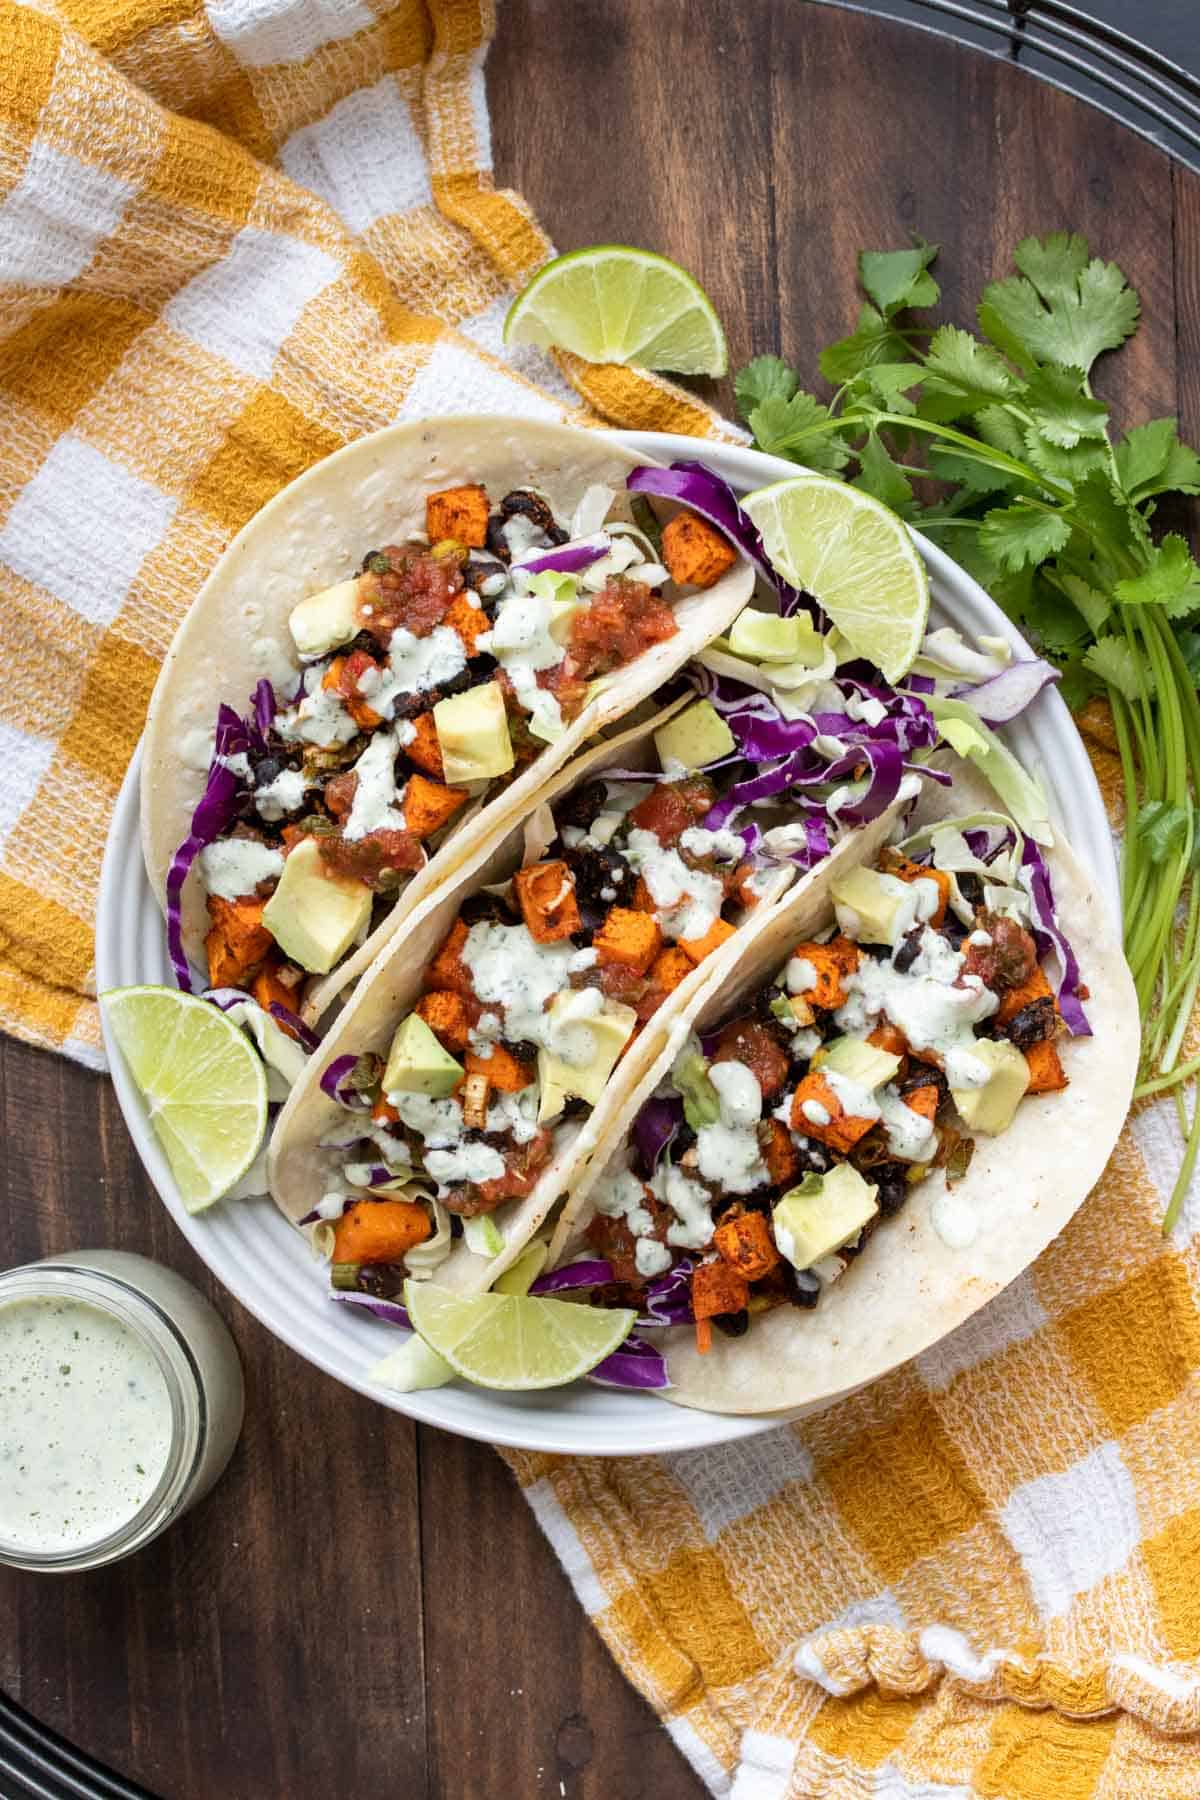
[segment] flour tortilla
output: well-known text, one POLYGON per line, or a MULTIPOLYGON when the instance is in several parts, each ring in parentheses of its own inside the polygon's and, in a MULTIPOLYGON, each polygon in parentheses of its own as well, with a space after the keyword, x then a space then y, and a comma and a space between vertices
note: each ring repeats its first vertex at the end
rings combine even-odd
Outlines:
MULTIPOLYGON (((934 1215, 947 1186, 940 1170, 918 1184, 901 1215, 881 1223, 865 1249, 811 1311, 784 1305, 752 1318, 748 1334, 735 1341, 715 1332, 709 1353, 698 1355, 691 1327, 654 1333, 654 1343, 666 1350, 673 1387, 663 1396, 677 1404, 718 1412, 759 1413, 816 1409, 890 1371, 944 1337, 1019 1275, 1061 1231, 1098 1180, 1120 1133, 1131 1100, 1139 1053, 1139 1019, 1135 993, 1116 930, 1093 879, 1061 836, 1046 856, 1063 929, 1074 947, 1090 994, 1085 1006, 1094 1037, 1058 1039, 1059 1054, 1071 1084, 1065 1091, 1024 1098, 1010 1129, 998 1138, 978 1137, 967 1176, 952 1189, 954 1215, 977 1226, 972 1244, 952 1249, 935 1230, 934 1215)), ((834 921, 827 868, 816 881, 788 892, 743 944, 733 969, 703 994, 675 1028, 704 1032, 725 1021, 780 968, 795 943, 834 921)), ((954 789, 928 791, 913 824, 983 809, 1004 811, 991 789, 963 765, 954 768, 954 789)), ((676 1049, 667 1045, 642 1076, 613 1135, 611 1165, 640 1105, 669 1074, 676 1049)), ((567 1255, 577 1254, 588 1210, 578 1221, 567 1255)), ((589 1192, 602 1174, 598 1167, 589 1175, 589 1192)))
MULTIPOLYGON (((426 495, 459 482, 480 482, 496 498, 519 486, 544 492, 558 517, 568 517, 589 484, 603 483, 616 491, 611 517, 631 517, 624 479, 630 470, 649 461, 590 431, 520 419, 477 415, 428 420, 379 430, 325 459, 287 486, 231 542, 183 620, 155 684, 143 742, 140 824, 148 876, 162 906, 171 857, 188 834, 192 813, 203 791, 218 702, 244 713, 258 679, 270 677, 281 697, 298 683, 299 666, 286 622, 299 600, 357 571, 367 550, 424 531, 426 495)), ((649 697, 710 639, 723 631, 750 598, 755 581, 752 565, 743 558, 710 589, 685 594, 674 602, 680 631, 619 672, 556 742, 491 802, 472 808, 400 894, 395 905, 358 951, 308 989, 302 1010, 307 1023, 316 1023, 341 991, 364 971, 394 932, 504 821, 526 812, 541 785, 602 730, 649 697)), ((203 967, 203 939, 209 923, 198 872, 192 871, 183 894, 184 944, 191 959, 203 967)))
MULTIPOLYGON (((546 840, 539 828, 539 812, 569 790, 603 774, 606 768, 657 770, 653 732, 687 703, 689 696, 651 712, 638 725, 601 744, 554 777, 536 796, 528 816, 502 825, 458 869, 449 885, 416 909, 384 947, 290 1095, 275 1128, 268 1168, 269 1189, 293 1223, 305 1216, 336 1181, 339 1153, 320 1151, 320 1141, 335 1127, 344 1126, 349 1115, 320 1089, 320 1075, 338 1055, 386 1052, 396 1027, 421 996, 427 966, 449 932, 465 899, 485 886, 505 881, 527 860, 534 860, 546 840)), ((599 1103, 577 1127, 563 1126, 556 1154, 529 1196, 501 1207, 492 1216, 505 1239, 505 1249, 492 1259, 473 1254, 462 1239, 436 1273, 438 1283, 471 1292, 485 1288, 514 1260, 563 1194, 569 1193, 598 1146, 609 1137, 645 1067, 655 1056, 662 1031, 646 1029, 618 1064, 599 1103)), ((678 986, 655 1015, 655 1027, 687 1009, 732 962, 740 931, 678 986)), ((773 874, 757 907, 746 916, 755 921, 789 885, 794 872, 782 868, 773 874)))

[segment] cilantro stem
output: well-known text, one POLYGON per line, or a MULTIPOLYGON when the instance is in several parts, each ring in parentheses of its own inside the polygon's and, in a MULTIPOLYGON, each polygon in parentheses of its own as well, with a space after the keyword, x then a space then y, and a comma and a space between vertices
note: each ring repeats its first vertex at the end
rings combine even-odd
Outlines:
POLYGON ((1157 1077, 1149 1078, 1139 1083, 1134 1089, 1134 1099, 1144 1099, 1165 1091, 1174 1085, 1190 1079, 1200 1074, 1200 1057, 1157 1077))
POLYGON ((1190 1184, 1198 1150, 1200 1150, 1200 1098, 1193 1103, 1193 1119, 1186 1140, 1186 1148, 1181 1166, 1163 1222, 1163 1236, 1169 1235, 1179 1217, 1190 1184))

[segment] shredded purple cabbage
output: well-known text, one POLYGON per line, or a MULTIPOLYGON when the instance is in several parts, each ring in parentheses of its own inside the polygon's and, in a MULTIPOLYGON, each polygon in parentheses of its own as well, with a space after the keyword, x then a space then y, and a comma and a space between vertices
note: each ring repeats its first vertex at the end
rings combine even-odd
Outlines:
POLYGON ((267 1011, 279 1024, 292 1032, 303 1049, 312 1054, 318 1047, 319 1041, 315 1033, 305 1024, 297 1013, 280 1002, 270 1001, 267 1011))
POLYGON ((670 1327, 694 1324, 690 1285, 695 1266, 690 1258, 683 1258, 669 1271, 649 1284, 646 1291, 643 1311, 638 1318, 638 1327, 670 1327))
POLYGON ((670 1386, 665 1359, 654 1347, 632 1333, 620 1347, 592 1370, 586 1379, 598 1384, 623 1389, 660 1390, 670 1386))
POLYGON ((257 683, 252 700, 257 729, 264 741, 273 724, 278 709, 276 696, 271 681, 264 678, 257 683))
POLYGON ((529 560, 523 560, 516 566, 530 574, 548 571, 567 573, 578 573, 610 553, 610 546, 580 543, 557 548, 529 560))
POLYGON ((998 674, 978 684, 962 686, 952 691, 951 698, 967 701, 989 726, 1006 724, 1021 714, 1047 685, 1061 680, 1060 670, 1042 659, 1025 659, 1014 662, 998 674))
POLYGON ((677 1134, 683 1123, 683 1103, 678 1097, 651 1098, 640 1109, 632 1125, 632 1136, 643 1170, 647 1176, 652 1174, 660 1158, 677 1134))
POLYGON ((252 749, 256 735, 230 707, 222 702, 218 710, 213 759, 208 774, 205 790, 193 813, 189 834, 173 855, 166 878, 166 904, 168 949, 178 987, 189 994, 193 991, 192 977, 182 939, 182 892, 195 857, 234 821, 246 788, 242 780, 220 760, 252 749))
POLYGON ((584 1258, 539 1275, 529 1288, 530 1295, 542 1295, 553 1294, 579 1288, 603 1285, 613 1281, 613 1272, 610 1263, 606 1259, 584 1258))
POLYGON ((1028 836, 1023 844, 1021 876, 1032 903, 1032 931, 1040 957, 1055 956, 1061 970, 1057 996, 1059 1011, 1070 1032, 1076 1036, 1092 1036, 1080 994, 1080 969, 1073 949, 1058 923, 1050 876, 1039 846, 1028 836))
POLYGON ((320 1076, 319 1085, 324 1093, 343 1107, 352 1110, 370 1109, 370 1100, 354 1090, 342 1088, 344 1081, 358 1063, 358 1057, 352 1054, 346 1054, 333 1059, 320 1076))
POLYGON ((814 610, 811 599, 785 582, 775 571, 767 558, 759 533, 742 509, 732 488, 700 462, 679 460, 668 469, 641 466, 627 475, 626 486, 630 491, 654 495, 676 501, 708 520, 742 551, 779 596, 780 611, 786 616, 804 607, 814 610))
POLYGON ((413 1329, 406 1309, 402 1304, 353 1290, 330 1290, 329 1298, 338 1304, 347 1304, 364 1310, 387 1323, 401 1327, 409 1331, 413 1329))

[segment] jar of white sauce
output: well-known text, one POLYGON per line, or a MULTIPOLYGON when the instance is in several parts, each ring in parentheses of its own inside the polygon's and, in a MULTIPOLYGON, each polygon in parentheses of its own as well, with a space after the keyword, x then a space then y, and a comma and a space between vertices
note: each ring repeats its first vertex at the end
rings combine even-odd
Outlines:
POLYGON ((0 1273, 0 1563, 32 1571, 69 1572, 100 1567, 140 1549, 205 1494, 224 1470, 240 1433, 244 1403, 243 1372, 229 1331, 209 1302, 181 1276, 145 1258, 125 1252, 91 1249, 0 1273))

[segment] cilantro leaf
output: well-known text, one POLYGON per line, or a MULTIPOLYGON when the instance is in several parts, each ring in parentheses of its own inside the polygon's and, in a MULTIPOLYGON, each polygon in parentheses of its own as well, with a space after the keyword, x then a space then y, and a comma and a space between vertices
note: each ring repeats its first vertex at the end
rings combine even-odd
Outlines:
POLYGON ((1116 264, 1087 259, 1087 247, 1084 239, 1057 232, 1044 239, 1025 239, 1013 258, 1022 274, 986 286, 978 318, 985 334, 1026 371, 1045 361, 1087 373, 1102 350, 1117 348, 1136 327, 1140 302, 1116 264))
POLYGON ((1041 435, 1051 443, 1066 449, 1074 448, 1083 438, 1104 440, 1107 434, 1108 412, 1105 406, 1082 391, 1080 376, 1065 369, 1046 367, 1031 372, 1026 384, 1025 399, 1041 435))
POLYGON ((1168 534, 1159 545, 1150 547, 1148 567, 1141 575, 1117 581, 1115 589, 1117 599, 1126 604, 1137 605, 1151 604, 1164 607, 1169 616, 1182 616, 1200 606, 1200 571, 1193 559, 1187 541, 1177 534, 1168 534))
POLYGON ((1064 662, 1058 690, 1069 710, 1073 713, 1080 711, 1087 701, 1103 690, 1103 685, 1094 673, 1085 666, 1082 658, 1070 658, 1064 662))
POLYGON ((1091 541, 1091 547, 1084 547, 1089 556, 1093 547, 1100 550, 1111 560, 1113 552, 1132 552, 1139 555, 1150 547, 1149 531, 1145 520, 1104 470, 1096 469, 1075 482, 1073 509, 1082 529, 1091 541))
POLYGON ((1151 677, 1149 669, 1135 654, 1124 638, 1111 635, 1098 639, 1085 653, 1082 660, 1086 668, 1119 691, 1127 701, 1133 702, 1143 697, 1151 677))
POLYGON ((1029 594, 1022 607, 1022 620, 1044 650, 1055 657, 1078 655, 1094 635, 1085 620, 1059 589, 1048 581, 1040 568, 1033 571, 1029 594))
POLYGON ((1127 494, 1133 495, 1137 489, 1152 481, 1165 470, 1172 446, 1177 442, 1177 419, 1161 418, 1133 428, 1125 436, 1115 452, 1117 466, 1122 485, 1127 494))
POLYGON ((866 368, 874 364, 901 361, 908 357, 908 345, 874 306, 866 305, 861 308, 856 328, 853 333, 829 346, 819 355, 818 366, 823 377, 835 386, 851 381, 866 368))
POLYGON ((927 368, 943 386, 984 404, 1011 394, 1017 384, 1015 379, 996 352, 981 344, 971 333, 946 324, 934 332, 927 355, 927 368))
POLYGON ((972 494, 986 494, 1010 491, 1016 484, 1016 478, 969 453, 936 445, 929 452, 930 472, 942 480, 953 482, 972 494))
POLYGON ((1190 810, 1185 806, 1161 800, 1147 802, 1140 808, 1135 827, 1138 837, 1144 844, 1152 862, 1158 864, 1181 852, 1186 841, 1190 810))
POLYGON ((925 372, 921 364, 909 361, 877 363, 864 368, 855 379, 854 386, 857 393, 875 397, 886 410, 899 413, 912 413, 916 411, 916 405, 906 397, 908 391, 922 381, 925 372))
POLYGON ((1077 574, 1059 570, 1056 575, 1057 583, 1086 622, 1092 633, 1096 634, 1112 613, 1112 604, 1108 597, 1077 574))
POLYGON ((872 432, 859 453, 860 473, 852 484, 903 515, 911 508, 913 492, 908 478, 892 459, 876 432, 872 432))
POLYGON ((1068 450, 1043 436, 1035 426, 1026 428, 1024 436, 1024 454, 1027 461, 1039 472, 1051 480, 1071 487, 1094 470, 1104 471, 1108 468, 1107 446, 1105 442, 1085 441, 1068 450))
POLYGON ((767 453, 785 456, 818 470, 834 474, 844 468, 851 455, 850 446, 840 431, 828 429, 826 423, 831 417, 830 410, 808 393, 796 392, 788 399, 769 397, 752 409, 748 421, 758 446, 767 453))
POLYGON ((1155 493, 1176 492, 1192 495, 1200 494, 1200 456, 1193 448, 1177 442, 1171 449, 1166 466, 1155 485, 1142 491, 1138 498, 1146 498, 1155 493))
POLYGON ((993 509, 985 515, 980 532, 980 540, 985 551, 1003 567, 1015 571, 1027 565, 1040 563, 1066 547, 1071 535, 1070 523, 1059 513, 1019 499, 1014 505, 1004 509, 993 509))
POLYGON ((797 375, 782 358, 770 353, 756 357, 736 373, 734 384, 736 401, 742 417, 747 420, 754 408, 769 399, 789 400, 796 392, 798 385, 797 375))
POLYGON ((996 405, 980 409, 974 420, 974 428, 985 443, 1016 460, 1022 460, 1024 452, 1024 445, 1020 423, 1004 407, 996 405))
POLYGON ((1200 629, 1190 628, 1177 632, 1177 640, 1190 676, 1195 685, 1200 689, 1200 629))
POLYGON ((907 308, 933 306, 940 297, 940 289, 928 270, 941 247, 915 235, 913 248, 891 252, 861 252, 858 259, 859 279, 864 290, 886 319, 907 308))

